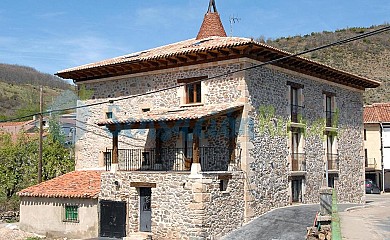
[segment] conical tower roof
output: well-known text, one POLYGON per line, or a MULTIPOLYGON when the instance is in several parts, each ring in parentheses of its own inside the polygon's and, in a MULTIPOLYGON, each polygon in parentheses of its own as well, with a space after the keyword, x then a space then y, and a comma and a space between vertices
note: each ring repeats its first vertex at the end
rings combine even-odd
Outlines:
POLYGON ((227 36, 225 30, 221 21, 219 13, 217 11, 215 0, 210 0, 210 1, 207 13, 205 14, 203 22, 196 38, 198 40, 206 38, 213 36, 225 37, 227 36))

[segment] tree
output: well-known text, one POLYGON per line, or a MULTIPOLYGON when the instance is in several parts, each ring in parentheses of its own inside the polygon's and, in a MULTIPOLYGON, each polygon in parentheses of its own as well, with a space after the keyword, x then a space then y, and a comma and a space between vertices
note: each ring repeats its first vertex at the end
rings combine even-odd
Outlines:
MULTIPOLYGON (((16 193, 21 190, 37 183, 38 161, 38 134, 33 135, 22 132, 17 136, 16 140, 13 141, 10 134, 0 133, 0 206, 7 205, 14 209, 19 205, 16 193)), ((53 117, 49 122, 49 131, 43 143, 43 180, 48 180, 68 172, 74 170, 73 148, 67 148, 64 143, 64 136, 61 132, 60 124, 53 117)))
POLYGON ((0 136, 0 193, 1 205, 5 206, 9 206, 9 208, 14 209, 18 207, 18 202, 16 199, 16 192, 31 185, 36 184, 37 180, 37 170, 36 166, 37 160, 37 141, 30 137, 25 133, 21 132, 18 136, 16 141, 12 141, 11 135, 2 133, 0 136))
POLYGON ((49 133, 44 141, 43 146, 43 164, 42 179, 45 181, 54 178, 63 174, 74 170, 73 146, 69 147, 65 147, 65 137, 61 130, 61 127, 58 120, 57 116, 53 115, 49 121, 49 133))

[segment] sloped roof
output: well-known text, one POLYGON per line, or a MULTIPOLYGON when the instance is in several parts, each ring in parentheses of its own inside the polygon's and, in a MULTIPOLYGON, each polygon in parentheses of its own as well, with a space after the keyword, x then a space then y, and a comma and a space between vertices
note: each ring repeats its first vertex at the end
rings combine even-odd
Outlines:
MULTIPOLYGON (((192 39, 164 46, 101 61, 80 66, 63 70, 56 73, 59 77, 72 79, 76 81, 84 81, 143 72, 158 70, 216 61, 247 57, 253 59, 264 62, 292 55, 292 54, 253 40, 248 38, 230 37, 220 37, 216 36, 199 40, 192 39)), ((363 77, 358 76, 299 56, 295 56, 272 64, 290 70, 305 74, 359 89, 379 87, 380 82, 363 77)))
POLYGON ((6 127, 17 126, 21 126, 29 124, 34 121, 36 120, 28 120, 30 121, 16 122, 0 122, 0 127, 6 127))
POLYGON ((390 103, 375 103, 373 104, 364 106, 364 123, 380 123, 378 122, 386 123, 390 123, 390 103))
POLYGON ((227 113, 231 113, 243 108, 243 104, 237 103, 231 103, 227 104, 209 105, 204 106, 200 106, 186 107, 174 109, 156 110, 144 113, 137 114, 133 114, 127 119, 109 119, 96 123, 101 126, 107 125, 134 124, 138 124, 156 122, 164 122, 186 120, 196 120, 205 118, 213 116, 222 115, 227 113))
POLYGON ((74 171, 41 183, 27 188, 20 191, 17 194, 22 197, 34 197, 57 198, 98 198, 100 190, 101 171, 74 171))

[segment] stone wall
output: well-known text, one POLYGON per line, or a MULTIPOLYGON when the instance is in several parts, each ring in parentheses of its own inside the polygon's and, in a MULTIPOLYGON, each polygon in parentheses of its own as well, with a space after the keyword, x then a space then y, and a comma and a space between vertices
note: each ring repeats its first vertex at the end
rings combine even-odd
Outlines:
POLYGON ((144 183, 155 184, 155 189, 153 186, 151 199, 152 205, 152 227, 153 239, 211 239, 225 235, 229 232, 240 227, 243 222, 243 189, 244 181, 242 172, 212 174, 203 175, 203 178, 189 178, 189 175, 185 173, 154 173, 119 172, 115 173, 103 173, 100 200, 127 201, 127 209, 128 225, 127 234, 135 233, 139 231, 139 188, 131 187, 131 183, 144 183), (220 191, 220 182, 219 175, 225 176, 229 174, 230 178, 226 191, 220 191), (116 188, 114 181, 119 181, 119 188, 116 188))
MULTIPOLYGON (((127 119, 131 118, 133 114, 142 112, 142 108, 159 109, 165 109, 179 107, 183 105, 184 93, 184 88, 180 87, 151 94, 127 99, 108 104, 92 106, 77 109, 76 161, 76 169, 87 169, 103 167, 100 159, 102 159, 102 153, 107 148, 112 148, 112 134, 106 129, 95 124, 99 121, 105 119, 105 113, 109 111, 113 112, 113 119, 127 119)), ((236 59, 235 61, 222 62, 218 65, 214 63, 184 68, 178 68, 130 76, 120 79, 111 79, 91 81, 84 83, 86 89, 91 95, 89 100, 79 102, 78 106, 92 104, 111 99, 130 96, 138 94, 146 93, 165 88, 176 86, 179 79, 203 76, 213 77, 227 72, 239 69, 241 66, 236 59)), ((241 95, 237 82, 239 81, 235 76, 230 75, 228 76, 215 78, 208 81, 202 82, 202 103, 205 105, 232 102, 236 101, 241 95)), ((155 134, 146 129, 138 129, 140 130, 122 131, 119 136, 119 148, 131 148, 154 147, 154 138, 155 134)))
POLYGON ((281 71, 275 67, 264 67, 248 71, 246 77, 249 94, 248 101, 251 107, 248 112, 250 146, 246 169, 249 180, 248 190, 249 204, 252 208, 251 216, 256 216, 274 208, 290 204, 291 186, 288 179, 291 174, 290 167, 288 163, 289 155, 290 136, 288 130, 290 108, 288 94, 289 88, 287 81, 303 84, 303 97, 304 113, 303 117, 304 131, 304 152, 306 156, 306 165, 307 171, 304 177, 303 203, 319 203, 319 191, 324 181, 325 149, 324 126, 318 127, 318 122, 323 122, 324 116, 324 98, 323 91, 335 93, 336 105, 339 112, 337 134, 337 143, 340 165, 335 184, 337 189, 340 202, 347 202, 362 203, 364 195, 364 173, 362 153, 363 144, 362 133, 363 129, 362 122, 362 92, 300 74, 291 74, 286 71, 281 71), (273 110, 271 121, 266 123, 262 121, 261 112, 261 107, 273 110))

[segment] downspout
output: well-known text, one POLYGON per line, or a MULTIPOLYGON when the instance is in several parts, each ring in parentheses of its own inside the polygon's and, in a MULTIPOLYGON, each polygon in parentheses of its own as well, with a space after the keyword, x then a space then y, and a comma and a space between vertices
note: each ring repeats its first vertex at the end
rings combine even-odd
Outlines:
POLYGON ((384 187, 385 181, 385 175, 384 166, 383 151, 384 153, 383 144, 383 127, 382 122, 379 122, 380 126, 380 138, 381 146, 380 150, 381 152, 381 158, 382 174, 382 192, 384 192, 385 186, 384 187))

